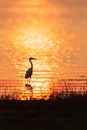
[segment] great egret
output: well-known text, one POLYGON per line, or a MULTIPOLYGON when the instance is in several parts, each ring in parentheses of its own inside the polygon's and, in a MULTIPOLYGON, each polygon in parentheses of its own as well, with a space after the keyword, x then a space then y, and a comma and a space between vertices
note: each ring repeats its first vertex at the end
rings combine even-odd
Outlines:
MULTIPOLYGON (((31 60, 38 60, 35 58, 30 57, 29 60, 29 61, 31 65, 31 67, 26 71, 25 76, 26 79, 30 78, 31 80, 31 77, 33 73, 33 64, 31 60)), ((29 81, 30 84, 30 80, 29 81)), ((27 81, 28 83, 28 80, 27 81)))

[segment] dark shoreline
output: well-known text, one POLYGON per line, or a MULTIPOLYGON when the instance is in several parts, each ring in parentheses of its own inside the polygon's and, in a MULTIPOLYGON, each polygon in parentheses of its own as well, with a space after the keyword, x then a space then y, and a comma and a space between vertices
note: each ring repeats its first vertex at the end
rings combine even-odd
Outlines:
POLYGON ((87 129, 87 97, 80 95, 78 96, 74 95, 76 96, 72 96, 65 98, 58 98, 57 96, 57 99, 41 100, 24 101, 10 100, 0 100, 0 129, 2 130, 9 129, 17 130, 19 129, 24 130, 28 129, 37 130, 49 130, 47 129, 53 130, 57 130, 59 129, 64 130, 62 129, 66 130, 81 129, 79 130, 87 129))

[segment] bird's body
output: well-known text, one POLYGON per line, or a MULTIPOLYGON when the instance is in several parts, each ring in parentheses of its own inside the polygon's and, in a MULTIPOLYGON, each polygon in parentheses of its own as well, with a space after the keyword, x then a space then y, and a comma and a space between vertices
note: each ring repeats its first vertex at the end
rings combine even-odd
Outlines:
POLYGON ((33 73, 33 68, 29 68, 26 72, 25 74, 25 78, 31 78, 31 77, 33 73))
MULTIPOLYGON (((35 60, 37 59, 31 57, 30 56, 29 61, 31 65, 30 69, 29 67, 25 74, 25 77, 26 79, 31 78, 31 77, 33 73, 33 64, 31 60, 35 60)), ((29 82, 30 82, 30 81, 29 80, 29 82)))

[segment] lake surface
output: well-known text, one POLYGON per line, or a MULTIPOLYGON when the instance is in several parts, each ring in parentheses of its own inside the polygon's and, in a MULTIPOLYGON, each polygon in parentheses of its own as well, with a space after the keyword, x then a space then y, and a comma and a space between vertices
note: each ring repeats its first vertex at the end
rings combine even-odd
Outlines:
MULTIPOLYGON (((29 57, 34 57, 38 59, 33 61, 34 66, 34 70, 31 82, 32 86, 36 86, 36 88, 34 87, 34 92, 38 91, 41 93, 45 90, 50 93, 51 93, 50 87, 56 86, 54 84, 58 83, 58 87, 61 79, 84 79, 84 83, 80 84, 86 84, 87 74, 87 32, 86 28, 87 24, 87 3, 83 0, 82 3, 78 3, 77 0, 75 2, 71 1, 62 2, 62 0, 56 1, 52 1, 46 0, 42 1, 38 0, 34 0, 30 1, 26 0, 21 0, 23 1, 18 0, 12 1, 13 0, 8 0, 5 2, 2 0, 0 2, 0 21, 1 19, 0 26, 0 77, 1 91, 3 86, 10 86, 10 88, 15 88, 20 87, 16 90, 21 93, 21 91, 28 93, 25 87, 26 81, 24 77, 26 71, 30 66, 29 57)), ((7 87, 3 92, 7 91, 7 87)), ((64 90, 63 86, 60 90, 64 90)))

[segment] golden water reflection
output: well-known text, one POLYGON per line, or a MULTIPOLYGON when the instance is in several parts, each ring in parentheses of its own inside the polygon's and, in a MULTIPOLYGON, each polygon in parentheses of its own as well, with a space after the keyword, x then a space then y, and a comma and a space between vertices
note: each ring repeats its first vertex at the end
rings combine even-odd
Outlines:
MULTIPOLYGON (((53 83, 54 81, 55 85, 58 81, 58 79, 67 78, 78 78, 82 73, 87 71, 83 71, 83 68, 80 68, 80 72, 79 70, 78 72, 75 61, 72 58, 76 55, 74 51, 73 46, 57 37, 55 33, 50 32, 50 30, 46 28, 46 29, 41 28, 37 27, 39 28, 29 28, 25 29, 20 28, 18 32, 12 35, 13 44, 9 44, 13 47, 11 47, 11 51, 14 52, 10 55, 8 55, 9 59, 12 63, 12 66, 10 65, 8 68, 8 64, 7 67, 7 69, 3 74, 5 74, 7 70, 7 73, 9 75, 4 76, 6 75, 2 76, 7 79, 12 78, 12 81, 15 77, 16 81, 18 78, 21 82, 21 85, 19 90, 18 90, 20 97, 20 99, 24 100, 29 99, 32 97, 36 99, 42 99, 40 98, 48 99, 52 92, 55 86, 53 83), (29 57, 33 57, 39 59, 34 61, 33 60, 34 70, 31 80, 31 85, 33 88, 32 92, 28 87, 24 86, 27 82, 25 78, 24 77, 26 70, 30 67, 29 58, 29 57), (14 70, 8 70, 9 67, 12 68, 10 67, 14 68, 14 70), (81 74, 79 76, 79 71, 80 73, 81 74), (56 79, 57 76, 57 81, 56 79)), ((59 82, 56 86, 60 88, 58 91, 59 92, 64 90, 64 87, 65 83, 62 84, 62 88, 60 83, 59 82)), ((7 50, 9 47, 8 45, 7 50)), ((15 87, 17 87, 16 84, 15 87)))
MULTIPOLYGON (((26 93, 29 99, 29 90, 25 87, 26 81, 24 77, 26 71, 30 66, 29 61, 29 57, 34 57, 38 59, 37 61, 33 61, 34 67, 34 72, 31 79, 31 86, 33 86, 33 96, 37 97, 41 97, 41 93, 44 93, 44 96, 48 94, 49 96, 50 91, 54 88, 54 83, 60 87, 61 85, 57 79, 66 79, 70 78, 73 79, 78 78, 78 79, 82 77, 86 79, 87 75, 87 63, 86 59, 87 55, 87 35, 86 37, 87 32, 86 27, 87 19, 86 17, 87 13, 87 9, 85 8, 84 1, 82 5, 79 4, 78 4, 77 0, 73 2, 73 0, 64 2, 62 0, 56 1, 50 0, 52 1, 46 0, 43 1, 39 0, 34 0, 30 1, 26 0, 21 0, 23 1, 17 0, 14 1, 10 0, 6 0, 6 3, 0 0, 0 27, 0 78, 1 90, 6 86, 8 88, 16 88, 19 93, 23 92, 26 93), (8 84, 9 79, 11 81, 17 80, 15 81, 21 81, 19 89, 17 83, 8 84), (3 80, 6 80, 5 84, 2 83, 3 80), (81 11, 81 6, 82 6, 82 10, 81 11)), ((61 91, 65 88, 62 87, 61 91)), ((6 90, 2 92, 5 93, 6 90)))

